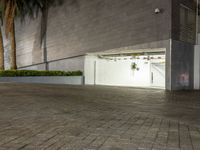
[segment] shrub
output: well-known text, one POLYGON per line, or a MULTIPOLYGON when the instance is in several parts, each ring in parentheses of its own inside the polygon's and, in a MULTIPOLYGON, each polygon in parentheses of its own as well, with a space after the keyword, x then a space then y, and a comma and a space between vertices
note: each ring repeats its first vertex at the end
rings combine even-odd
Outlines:
POLYGON ((5 70, 5 71, 3 70, 1 71, 0 72, 0 77, 10 77, 25 76, 82 76, 83 73, 80 71, 67 71, 69 72, 63 71, 44 71, 28 70, 5 70))

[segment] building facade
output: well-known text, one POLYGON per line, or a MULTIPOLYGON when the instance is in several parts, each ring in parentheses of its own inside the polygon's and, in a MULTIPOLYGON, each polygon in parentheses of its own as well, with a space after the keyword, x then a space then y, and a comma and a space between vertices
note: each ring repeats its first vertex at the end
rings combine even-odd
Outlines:
POLYGON ((192 0, 98 0, 66 0, 60 5, 50 8, 48 12, 46 37, 41 42, 41 25, 45 23, 41 16, 34 20, 27 19, 25 23, 16 22, 17 52, 17 62, 19 69, 43 70, 47 69, 52 70, 80 70, 84 72, 86 84, 90 84, 130 86, 147 86, 153 87, 159 86, 169 90, 190 89, 194 89, 194 81, 199 75, 193 73, 198 67, 194 62, 198 63, 198 57, 194 61, 194 51, 196 42, 196 3, 192 0), (162 82, 162 85, 158 82, 162 82))

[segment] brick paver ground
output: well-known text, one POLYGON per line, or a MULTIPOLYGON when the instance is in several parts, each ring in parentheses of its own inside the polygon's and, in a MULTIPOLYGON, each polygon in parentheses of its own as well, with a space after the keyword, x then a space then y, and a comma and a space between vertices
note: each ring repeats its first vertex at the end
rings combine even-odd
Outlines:
POLYGON ((163 90, 126 88, 114 87, 102 87, 51 85, 6 84, 0 83, 0 150, 165 150, 200 150, 200 92, 185 92, 187 91, 169 93, 163 90))

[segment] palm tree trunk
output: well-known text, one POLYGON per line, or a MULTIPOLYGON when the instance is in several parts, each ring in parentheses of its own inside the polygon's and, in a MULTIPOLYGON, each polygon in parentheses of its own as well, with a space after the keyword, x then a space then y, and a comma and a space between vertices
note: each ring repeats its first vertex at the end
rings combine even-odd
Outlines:
POLYGON ((4 70, 4 48, 2 35, 1 26, 0 28, 0 70, 4 70))
POLYGON ((13 23, 10 35, 11 41, 11 60, 10 58, 11 62, 11 69, 16 70, 17 69, 16 54, 16 46, 15 31, 15 24, 13 20, 13 23))

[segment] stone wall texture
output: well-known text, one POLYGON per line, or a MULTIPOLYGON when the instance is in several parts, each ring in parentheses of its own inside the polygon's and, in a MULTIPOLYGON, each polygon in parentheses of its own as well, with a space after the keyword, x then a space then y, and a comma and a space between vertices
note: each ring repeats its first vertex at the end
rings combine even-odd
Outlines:
MULTIPOLYGON (((27 19, 25 23, 18 22, 16 25, 17 45, 17 61, 19 67, 24 67, 36 64, 44 63, 44 47, 46 48, 47 59, 50 69, 57 69, 56 65, 57 65, 60 70, 60 65, 64 61, 59 62, 56 64, 56 60, 65 59, 79 56, 82 60, 82 56, 89 52, 94 52, 107 50, 117 48, 156 41, 160 41, 170 39, 171 35, 171 0, 64 0, 62 4, 58 6, 50 8, 48 15, 47 36, 45 46, 40 46, 41 21, 41 17, 39 17, 35 20, 31 20, 27 19), (161 8, 161 14, 155 14, 154 12, 155 8, 161 8)), ((80 60, 77 60, 74 65, 77 66, 80 64, 80 60)), ((68 65, 62 69, 68 69, 68 65)))

